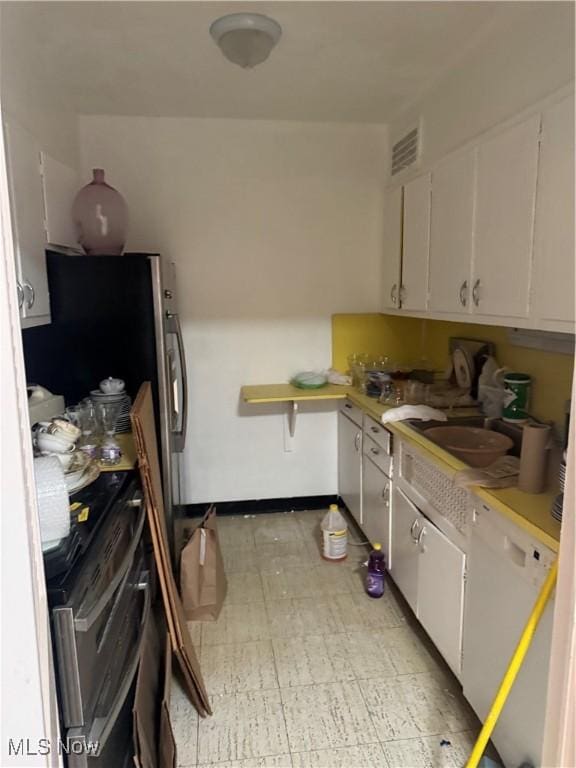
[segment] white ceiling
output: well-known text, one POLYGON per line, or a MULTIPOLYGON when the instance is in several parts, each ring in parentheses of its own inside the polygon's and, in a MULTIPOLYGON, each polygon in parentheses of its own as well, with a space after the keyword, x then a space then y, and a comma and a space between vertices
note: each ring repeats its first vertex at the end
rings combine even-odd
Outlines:
POLYGON ((422 92, 469 47, 497 11, 500 3, 482 2, 307 2, 24 2, 2 3, 2 53, 3 77, 10 77, 10 67, 26 67, 49 88, 58 82, 77 112, 87 114, 259 118, 325 121, 386 122, 422 92), (252 70, 243 70, 226 60, 207 33, 211 22, 223 14, 251 9, 274 17, 283 27, 283 36, 267 62, 252 70))

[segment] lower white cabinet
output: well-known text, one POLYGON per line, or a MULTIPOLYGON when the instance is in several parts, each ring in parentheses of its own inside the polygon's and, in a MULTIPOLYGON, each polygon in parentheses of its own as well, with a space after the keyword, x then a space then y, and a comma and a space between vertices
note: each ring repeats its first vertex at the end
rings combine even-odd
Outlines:
POLYGON ((338 418, 338 469, 339 493, 350 512, 358 524, 362 526, 362 428, 356 424, 343 413, 339 411, 338 418))
POLYGON ((390 572, 394 580, 412 609, 416 614, 417 610, 418 584, 418 568, 419 560, 418 537, 423 525, 425 518, 419 511, 399 489, 395 488, 393 494, 393 506, 391 552, 391 567, 390 572))
POLYGON ((429 521, 406 496, 402 491, 396 488, 393 495, 391 575, 419 620, 454 673, 459 677, 461 673, 461 658, 464 594, 465 554, 429 521))
POLYGON ((423 524, 420 537, 418 564, 418 593, 417 616, 438 649, 454 673, 459 677, 461 672, 461 654, 463 625, 465 554, 431 523, 426 520, 423 524))
POLYGON ((371 544, 378 542, 382 544, 382 549, 386 558, 387 567, 390 568, 391 561, 390 554, 390 523, 391 481, 379 467, 364 455, 363 464, 363 502, 362 506, 363 530, 371 544))

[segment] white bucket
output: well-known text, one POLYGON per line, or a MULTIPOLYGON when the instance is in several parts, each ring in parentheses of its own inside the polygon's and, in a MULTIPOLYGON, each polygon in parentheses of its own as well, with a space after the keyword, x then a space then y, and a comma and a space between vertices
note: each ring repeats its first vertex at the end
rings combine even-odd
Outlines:
POLYGON ((347 525, 346 521, 338 509, 338 505, 332 504, 329 508, 328 512, 323 519, 321 524, 322 536, 322 555, 324 559, 333 561, 342 560, 347 557, 347 525))

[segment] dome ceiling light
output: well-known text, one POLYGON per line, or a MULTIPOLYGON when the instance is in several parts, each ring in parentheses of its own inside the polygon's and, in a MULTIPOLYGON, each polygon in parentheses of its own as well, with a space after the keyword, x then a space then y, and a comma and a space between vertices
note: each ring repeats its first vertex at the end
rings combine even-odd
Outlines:
POLYGON ((243 68, 251 68, 265 61, 280 38, 282 31, 281 27, 276 21, 262 14, 248 13, 237 13, 224 16, 214 21, 210 27, 210 34, 220 48, 227 59, 243 68))

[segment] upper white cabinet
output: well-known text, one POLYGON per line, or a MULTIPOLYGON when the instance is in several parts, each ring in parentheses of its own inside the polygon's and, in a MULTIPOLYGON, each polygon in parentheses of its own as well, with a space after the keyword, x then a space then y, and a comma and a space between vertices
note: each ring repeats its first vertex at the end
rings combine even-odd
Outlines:
POLYGON ((470 311, 471 293, 471 270, 472 266, 476 151, 472 150, 448 157, 432 173, 432 194, 431 215, 429 309, 433 312, 466 314, 470 311))
POLYGON ((480 143, 477 149, 477 167, 474 260, 472 295, 473 312, 483 315, 498 317, 525 318, 528 314, 538 159, 540 118, 537 114, 488 140, 480 143))
POLYGON ((48 246, 62 246, 79 249, 71 215, 72 202, 79 187, 79 180, 76 171, 51 157, 41 150, 39 142, 26 130, 16 123, 9 121, 5 123, 6 149, 10 200, 18 285, 20 314, 23 328, 51 322, 45 251, 48 246))
POLYGON ((45 214, 46 240, 51 245, 78 249, 79 247, 71 213, 72 205, 80 186, 79 178, 76 170, 41 152, 41 164, 45 214))
MULTIPOLYGON (((557 321, 569 323, 573 332, 575 316, 575 272, 574 213, 575 209, 574 190, 574 96, 572 94, 543 112, 537 192, 534 246, 534 265, 530 316, 540 325, 545 326, 546 321, 557 321)), ((559 323, 558 330, 566 330, 559 323)))
POLYGON ((5 132, 6 139, 10 200, 17 273, 19 284, 19 304, 24 326, 50 322, 49 298, 45 255, 44 204, 40 168, 40 148, 34 137, 15 123, 7 123, 5 132))
POLYGON ((401 186, 386 191, 384 205, 384 243, 383 266, 383 309, 397 309, 399 305, 399 296, 401 277, 403 188, 401 186))
POLYGON ((575 332, 574 95, 563 93, 549 99, 529 114, 481 136, 470 145, 442 159, 431 172, 388 194, 386 216, 394 218, 399 205, 403 211, 400 294, 395 302, 393 289, 398 272, 397 259, 385 285, 389 292, 384 301, 383 312, 401 309, 409 314, 482 323, 575 332))
POLYGON ((430 200, 431 178, 430 174, 425 174, 406 184, 404 188, 403 232, 402 271, 402 283, 400 293, 400 303, 402 308, 408 310, 425 310, 427 306, 429 245, 430 231, 430 200))

